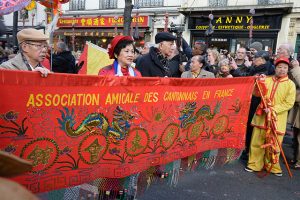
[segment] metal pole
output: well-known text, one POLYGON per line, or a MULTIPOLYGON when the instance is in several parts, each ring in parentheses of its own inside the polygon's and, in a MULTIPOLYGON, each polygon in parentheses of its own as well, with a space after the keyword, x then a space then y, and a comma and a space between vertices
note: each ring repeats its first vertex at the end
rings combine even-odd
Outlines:
POLYGON ((13 35, 13 46, 16 47, 18 46, 17 38, 16 35, 17 37, 18 27, 18 11, 17 11, 13 13, 13 33, 12 31, 13 35))

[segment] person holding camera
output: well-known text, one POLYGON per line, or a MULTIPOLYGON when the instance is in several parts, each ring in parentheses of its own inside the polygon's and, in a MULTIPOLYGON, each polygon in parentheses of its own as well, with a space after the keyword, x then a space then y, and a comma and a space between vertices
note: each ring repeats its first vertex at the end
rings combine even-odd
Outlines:
POLYGON ((232 69, 231 72, 232 76, 235 77, 244 76, 242 75, 246 74, 249 69, 249 68, 252 64, 249 60, 249 58, 247 54, 246 48, 242 47, 240 47, 237 51, 236 55, 236 59, 231 59, 230 61, 230 65, 232 69))

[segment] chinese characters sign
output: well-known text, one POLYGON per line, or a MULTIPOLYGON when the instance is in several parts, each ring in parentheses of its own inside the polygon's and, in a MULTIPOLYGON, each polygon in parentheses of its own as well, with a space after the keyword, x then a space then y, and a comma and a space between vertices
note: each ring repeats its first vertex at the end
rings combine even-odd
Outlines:
MULTIPOLYGON (((117 18, 113 16, 100 16, 98 17, 91 17, 71 18, 61 18, 58 20, 57 27, 113 27, 117 26, 118 27, 122 27, 124 23, 123 15, 117 18)), ((149 17, 147 16, 137 16, 139 17, 134 16, 132 20, 132 25, 134 26, 137 22, 139 27, 148 27, 149 25, 149 17)))

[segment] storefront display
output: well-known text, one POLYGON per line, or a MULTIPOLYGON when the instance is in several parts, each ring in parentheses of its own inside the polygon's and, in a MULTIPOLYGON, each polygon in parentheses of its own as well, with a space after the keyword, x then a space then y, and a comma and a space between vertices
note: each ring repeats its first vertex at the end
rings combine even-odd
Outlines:
POLYGON ((227 15, 216 15, 212 21, 214 32, 210 37, 205 36, 205 32, 208 27, 209 21, 208 17, 204 16, 200 17, 190 17, 188 27, 191 32, 191 37, 192 43, 198 40, 202 40, 207 42, 209 46, 213 47, 217 47, 219 49, 226 49, 234 53, 238 47, 247 47, 251 41, 249 39, 250 22, 253 18, 253 37, 252 41, 258 41, 262 43, 264 47, 264 50, 275 50, 276 43, 278 32, 281 27, 282 15, 262 15, 258 16, 244 15, 240 15, 231 16, 227 15))
MULTIPOLYGON (((121 35, 123 31, 123 17, 113 16, 91 16, 89 17, 63 17, 58 20, 57 26, 59 29, 55 31, 54 35, 57 38, 63 39, 68 45, 71 49, 75 48, 75 51, 83 49, 86 42, 87 41, 106 49, 107 46, 115 35, 121 35)), ((136 24, 137 23, 139 30, 139 39, 135 40, 138 45, 140 41, 142 41, 149 28, 149 16, 134 16, 132 22, 132 27, 131 31, 133 36, 136 24)))

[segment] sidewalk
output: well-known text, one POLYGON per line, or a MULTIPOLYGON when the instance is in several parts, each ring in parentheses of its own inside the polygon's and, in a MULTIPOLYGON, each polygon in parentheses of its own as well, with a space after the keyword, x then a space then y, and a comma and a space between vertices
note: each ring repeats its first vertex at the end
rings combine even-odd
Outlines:
MULTIPOLYGON (((157 183, 152 185, 138 200, 162 200, 166 199, 181 200, 237 200, 256 200, 265 199, 280 200, 284 199, 289 200, 300 200, 300 169, 299 171, 291 169, 294 178, 290 179, 287 171, 283 163, 281 161, 281 166, 283 170, 283 177, 277 177, 271 174, 263 178, 259 178, 255 173, 251 173, 244 171, 245 163, 238 160, 230 164, 220 167, 216 167, 212 170, 205 170, 194 172, 187 172, 180 179, 177 186, 173 188, 165 184, 161 184, 157 183)), ((291 157, 292 153, 291 143, 292 139, 291 131, 286 136, 283 144, 283 148, 288 160, 291 157)))

